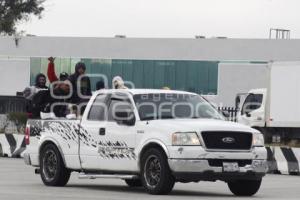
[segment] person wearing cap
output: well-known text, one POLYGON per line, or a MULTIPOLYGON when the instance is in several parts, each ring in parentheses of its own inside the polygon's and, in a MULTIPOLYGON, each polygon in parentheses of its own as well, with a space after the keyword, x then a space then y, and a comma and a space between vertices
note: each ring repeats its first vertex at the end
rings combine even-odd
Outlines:
POLYGON ((47 74, 49 81, 51 84, 53 91, 56 96, 67 96, 69 93, 69 85, 65 82, 68 78, 69 77, 68 73, 64 72, 60 73, 59 80, 57 77, 55 71, 55 66, 54 62, 55 58, 54 57, 50 57, 48 58, 49 62, 48 65, 47 74), (59 83, 55 83, 56 81, 60 81, 59 83))
POLYGON ((73 74, 69 76, 68 80, 72 86, 72 95, 70 99, 70 102, 76 104, 82 103, 83 102, 87 102, 92 94, 91 89, 91 85, 89 77, 85 76, 86 68, 85 64, 82 62, 78 62, 75 67, 75 71, 73 74))
POLYGON ((60 73, 59 79, 58 78, 56 75, 55 69, 55 65, 54 62, 55 58, 53 57, 49 57, 48 59, 49 63, 48 64, 47 75, 50 83, 52 83, 56 81, 63 81, 67 80, 68 76, 69 76, 68 73, 64 72, 60 73))
POLYGON ((99 80, 96 84, 96 90, 100 90, 105 89, 105 84, 103 80, 99 80))
POLYGON ((60 73, 59 80, 57 77, 55 71, 55 66, 54 62, 55 58, 53 57, 49 57, 48 60, 49 60, 47 72, 47 75, 50 83, 52 83, 54 94, 58 96, 61 95, 68 95, 69 91, 69 85, 65 82, 68 78, 69 77, 68 73, 64 72, 60 73), (60 81, 60 83, 53 83, 57 81, 60 81))

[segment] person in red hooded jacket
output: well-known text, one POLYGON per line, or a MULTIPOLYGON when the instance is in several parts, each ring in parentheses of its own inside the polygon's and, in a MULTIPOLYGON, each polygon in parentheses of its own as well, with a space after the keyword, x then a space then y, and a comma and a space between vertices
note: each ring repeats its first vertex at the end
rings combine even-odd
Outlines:
POLYGON ((59 80, 58 78, 56 75, 55 68, 55 63, 54 65, 55 58, 53 57, 49 57, 48 60, 49 61, 48 66, 47 72, 48 80, 49 80, 51 84, 52 83, 56 81, 63 81, 67 80, 69 76, 66 72, 62 72, 59 77, 59 80))
MULTIPOLYGON (((47 72, 48 79, 52 86, 54 95, 57 96, 68 96, 68 95, 70 91, 70 84, 66 83, 68 82, 67 80, 69 76, 66 72, 64 72, 60 73, 59 79, 56 75, 55 68, 55 63, 54 65, 55 58, 53 57, 49 57, 48 60, 49 60, 47 72), (55 83, 56 81, 60 81, 59 83, 55 83)), ((63 117, 65 114, 66 110, 65 106, 61 105, 62 106, 56 106, 54 109, 54 113, 59 117, 63 117)), ((67 99, 56 99, 54 96, 51 98, 55 99, 56 102, 66 102, 67 99)))
POLYGON ((49 57, 48 60, 49 60, 47 72, 48 79, 50 83, 57 82, 55 81, 60 81, 62 82, 60 83, 54 84, 54 91, 58 92, 62 95, 67 93, 69 92, 69 88, 67 84, 66 83, 62 83, 63 82, 67 80, 69 76, 68 73, 64 72, 60 73, 59 79, 56 75, 55 68, 55 63, 54 65, 55 58, 53 57, 49 57))

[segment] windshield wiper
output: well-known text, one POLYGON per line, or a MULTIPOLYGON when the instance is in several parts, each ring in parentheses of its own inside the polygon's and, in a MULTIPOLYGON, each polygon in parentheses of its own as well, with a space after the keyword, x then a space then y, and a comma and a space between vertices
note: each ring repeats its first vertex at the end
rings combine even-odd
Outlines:
POLYGON ((154 116, 146 116, 141 119, 143 120, 151 120, 166 119, 172 119, 175 117, 167 115, 165 116, 156 116, 158 117, 154 116))
POLYGON ((152 120, 157 119, 153 116, 146 116, 141 119, 142 120, 152 120))
POLYGON ((170 115, 165 115, 167 116, 159 116, 158 119, 173 119, 174 117, 170 115))

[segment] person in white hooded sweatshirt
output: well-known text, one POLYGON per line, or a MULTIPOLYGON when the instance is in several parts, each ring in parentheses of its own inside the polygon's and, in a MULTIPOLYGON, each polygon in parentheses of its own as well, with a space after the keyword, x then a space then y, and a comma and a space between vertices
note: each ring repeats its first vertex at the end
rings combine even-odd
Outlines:
POLYGON ((124 81, 123 80, 120 76, 115 76, 112 81, 112 88, 115 89, 128 89, 125 85, 124 81))

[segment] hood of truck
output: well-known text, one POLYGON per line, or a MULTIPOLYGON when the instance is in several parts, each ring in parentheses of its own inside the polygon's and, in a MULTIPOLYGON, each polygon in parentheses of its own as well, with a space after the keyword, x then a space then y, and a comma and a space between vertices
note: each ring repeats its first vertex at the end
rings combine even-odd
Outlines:
POLYGON ((148 121, 148 128, 151 128, 152 130, 156 130, 160 132, 166 132, 170 133, 179 132, 196 132, 198 133, 204 131, 226 131, 241 132, 245 132, 258 133, 258 131, 247 126, 233 122, 219 120, 211 119, 165 119, 163 120, 156 120, 148 121))

